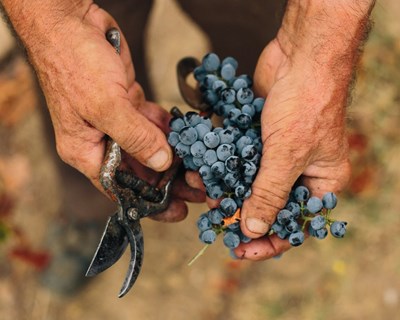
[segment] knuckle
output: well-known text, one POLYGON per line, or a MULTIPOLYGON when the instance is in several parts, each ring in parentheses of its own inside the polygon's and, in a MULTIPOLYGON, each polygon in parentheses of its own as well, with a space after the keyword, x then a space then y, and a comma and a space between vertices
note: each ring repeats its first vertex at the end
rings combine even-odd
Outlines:
POLYGON ((138 129, 138 126, 133 126, 132 132, 124 138, 122 142, 121 142, 129 153, 134 156, 148 152, 149 153, 156 148, 157 143, 156 142, 157 140, 152 130, 146 130, 138 129), (153 143, 151 143, 152 141, 153 139, 153 143))

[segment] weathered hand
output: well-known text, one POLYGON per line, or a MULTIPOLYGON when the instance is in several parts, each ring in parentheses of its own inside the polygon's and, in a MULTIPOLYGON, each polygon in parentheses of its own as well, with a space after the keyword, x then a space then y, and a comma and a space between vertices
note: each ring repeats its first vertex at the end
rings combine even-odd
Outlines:
POLYGON ((329 191, 338 192, 344 188, 350 176, 345 120, 348 97, 360 51, 368 29, 368 18, 375 1, 363 1, 354 5, 345 0, 335 3, 320 3, 314 0, 308 3, 292 0, 288 5, 282 25, 276 39, 265 48, 259 59, 254 76, 255 88, 259 96, 267 97, 262 116, 263 153, 260 168, 252 187, 252 196, 243 203, 241 227, 245 235, 255 239, 248 244, 241 244, 235 251, 236 256, 252 260, 263 260, 279 254, 291 248, 288 241, 279 239, 276 235, 264 236, 271 226, 279 210, 285 206, 291 188, 298 181, 309 188, 314 196, 320 196, 329 191))
POLYGON ((257 239, 248 244, 243 244, 235 251, 238 256, 254 260, 269 258, 290 248, 288 241, 280 239, 276 236, 262 237, 269 229, 279 210, 285 206, 290 190, 298 179, 312 191, 313 195, 320 196, 329 191, 339 192, 349 180, 350 170, 345 125, 345 117, 348 87, 336 82, 336 79, 329 75, 324 79, 313 73, 313 68, 307 66, 307 62, 295 64, 283 53, 276 39, 266 47, 259 60, 254 79, 258 95, 267 97, 262 116, 263 153, 260 168, 252 187, 252 196, 243 204, 241 228, 247 236, 257 239))
MULTIPOLYGON (((89 178, 95 186, 102 190, 99 180, 100 168, 105 155, 106 136, 110 137, 119 144, 124 151, 124 165, 152 183, 160 178, 156 171, 164 171, 171 165, 173 156, 164 134, 168 129, 169 114, 159 106, 146 100, 141 87, 135 80, 135 72, 127 43, 121 33, 121 55, 117 54, 115 50, 105 38, 106 31, 118 25, 109 14, 90 1, 82 1, 81 6, 73 7, 70 3, 65 5, 70 7, 57 10, 57 6, 65 6, 61 3, 46 1, 39 6, 42 10, 42 15, 35 15, 35 9, 28 11, 29 3, 24 3, 25 7, 20 8, 27 21, 14 18, 13 12, 14 6, 10 5, 10 18, 14 22, 37 74, 49 108, 55 132, 57 151, 64 161, 77 169, 89 178), (31 18, 32 30, 26 28, 31 18), (26 8, 30 15, 24 14, 26 8)), ((204 194, 185 186, 177 196, 172 197, 170 207, 164 215, 156 215, 155 219, 176 221, 186 217, 187 209, 183 200, 204 201, 204 194)))

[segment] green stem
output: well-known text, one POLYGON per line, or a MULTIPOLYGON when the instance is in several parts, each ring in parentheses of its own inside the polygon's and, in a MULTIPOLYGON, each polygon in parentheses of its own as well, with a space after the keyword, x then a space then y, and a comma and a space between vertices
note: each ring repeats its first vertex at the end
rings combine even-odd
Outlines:
POLYGON ((188 266, 191 266, 199 257, 203 255, 206 250, 209 246, 209 244, 207 244, 195 255, 197 256, 195 256, 189 261, 188 266))

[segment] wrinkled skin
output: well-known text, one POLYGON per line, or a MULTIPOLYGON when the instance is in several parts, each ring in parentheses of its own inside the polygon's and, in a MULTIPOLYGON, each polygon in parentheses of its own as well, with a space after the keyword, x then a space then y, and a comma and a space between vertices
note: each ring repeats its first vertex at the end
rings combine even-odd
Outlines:
MULTIPOLYGON (((76 12, 79 18, 64 18, 54 23, 54 28, 46 28, 46 32, 41 34, 42 40, 30 44, 30 37, 24 35, 25 30, 21 30, 21 38, 26 44, 28 55, 38 76, 51 116, 55 132, 57 151, 64 161, 86 175, 97 188, 103 192, 99 179, 100 168, 104 157, 107 135, 119 144, 124 151, 123 158, 123 168, 134 171, 137 175, 154 184, 161 178, 159 172, 165 171, 172 164, 173 154, 166 140, 165 134, 168 130, 169 113, 157 104, 146 100, 142 88, 135 80, 135 72, 126 39, 121 34, 121 55, 117 54, 105 37, 107 30, 118 25, 109 14, 94 4, 88 4, 76 12)), ((162 221, 179 221, 187 216, 187 206, 184 201, 199 202, 204 201, 205 193, 189 188, 183 179, 178 179, 174 185, 170 205, 164 214, 154 215, 154 219, 162 221)), ((39 18, 37 29, 41 27, 39 18)))
MULTIPOLYGON (((268 44, 259 59, 254 78, 257 95, 268 97, 262 115, 262 136, 264 145, 260 171, 253 185, 251 197, 243 204, 241 227, 244 233, 255 240, 248 244, 242 244, 234 251, 238 257, 254 260, 266 259, 283 252, 290 248, 287 241, 265 236, 279 209, 284 206, 290 189, 298 178, 316 195, 320 196, 327 191, 338 192, 345 186, 350 174, 345 127, 345 110, 350 86, 374 1, 370 0, 307 1, 289 0, 281 27, 275 40, 268 44)), ((172 161, 172 152, 166 141, 165 135, 169 116, 162 108, 146 100, 140 86, 136 81, 132 62, 126 42, 122 36, 121 56, 117 55, 104 36, 107 30, 118 25, 108 14, 90 1, 30 0, 3 0, 3 4, 28 53, 30 59, 38 75, 53 121, 58 151, 63 160, 83 173, 99 188, 98 177, 105 149, 105 134, 116 141, 126 153, 124 164, 149 181, 157 181, 157 173, 169 168, 172 161)), ((185 217, 188 211, 183 200, 204 201, 204 195, 199 177, 188 172, 187 183, 180 180, 179 196, 174 197, 166 213, 156 217, 162 221, 176 221, 185 217)), ((216 202, 208 199, 209 206, 216 206, 216 202)))
MULTIPOLYGON (((329 10, 317 13, 319 20, 307 20, 307 15, 313 14, 314 7, 306 8, 292 0, 293 5, 288 8, 281 28, 276 38, 266 46, 259 59, 254 76, 255 90, 258 96, 267 97, 261 119, 262 128, 263 150, 260 168, 252 187, 252 196, 244 202, 241 214, 241 228, 244 234, 254 239, 249 244, 240 244, 234 253, 240 258, 255 260, 264 260, 283 253, 291 247, 287 240, 281 240, 276 235, 265 236, 274 221, 279 210, 285 206, 292 186, 298 182, 308 187, 313 195, 321 197, 327 191, 340 192, 346 185, 350 176, 345 120, 349 89, 352 83, 357 61, 359 57, 359 47, 364 41, 368 23, 368 12, 363 16, 359 7, 355 12, 351 12, 340 3, 331 4, 336 13, 346 20, 348 36, 344 37, 338 30, 330 25, 329 10), (319 32, 327 38, 318 37, 319 32), (350 15, 354 21, 349 20, 350 15)), ((193 174, 188 174, 187 180, 192 187, 201 188, 201 179, 193 174)), ((218 201, 206 199, 210 207, 218 207, 218 201)), ((370 3, 365 2, 365 11, 370 3)))

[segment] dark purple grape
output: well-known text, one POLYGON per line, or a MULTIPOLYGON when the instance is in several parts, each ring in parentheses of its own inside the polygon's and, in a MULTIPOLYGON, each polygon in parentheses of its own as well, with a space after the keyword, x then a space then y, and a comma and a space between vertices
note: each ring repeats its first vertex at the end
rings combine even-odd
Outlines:
POLYGON ((331 192, 328 192, 323 196, 322 201, 324 208, 329 209, 333 209, 336 207, 337 203, 337 198, 335 194, 331 192))
POLYGON ((297 231, 297 232, 290 234, 289 239, 289 243, 293 246, 297 246, 301 245, 304 241, 305 237, 304 233, 301 231, 297 231))
POLYGON ((306 205, 307 209, 310 213, 315 213, 313 214, 320 212, 323 207, 323 204, 321 200, 317 197, 310 197, 308 200, 306 205))
POLYGON ((209 229, 200 233, 199 237, 202 242, 206 244, 211 244, 215 242, 217 235, 214 230, 210 229, 209 229))
POLYGON ((189 146, 198 140, 197 139, 198 135, 196 129, 192 127, 186 126, 187 127, 183 127, 179 132, 179 135, 180 141, 184 144, 189 146))
POLYGON ((324 216, 320 215, 317 215, 312 219, 310 223, 311 227, 315 230, 318 230, 324 228, 327 222, 324 216))
POLYGON ((240 158, 238 156, 232 155, 233 156, 229 156, 225 161, 225 165, 228 172, 235 172, 239 171, 241 162, 240 158))
POLYGON ((223 213, 227 216, 231 216, 235 213, 237 209, 237 205, 235 201, 233 199, 229 198, 225 198, 221 201, 220 206, 220 208, 223 213))
POLYGON ((306 187, 302 186, 298 186, 294 191, 294 196, 297 202, 305 202, 309 198, 310 194, 309 190, 306 187))
POLYGON ((233 249, 239 246, 240 242, 240 238, 239 235, 231 231, 227 231, 224 235, 223 240, 224 245, 229 248, 232 249, 233 249))
POLYGON ((347 222, 340 221, 336 221, 332 223, 330 227, 330 231, 333 236, 337 238, 341 238, 345 235, 347 222))

